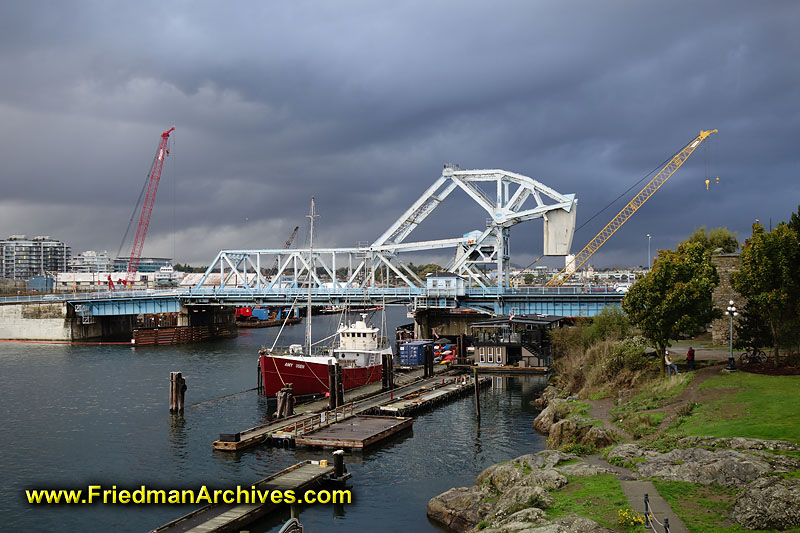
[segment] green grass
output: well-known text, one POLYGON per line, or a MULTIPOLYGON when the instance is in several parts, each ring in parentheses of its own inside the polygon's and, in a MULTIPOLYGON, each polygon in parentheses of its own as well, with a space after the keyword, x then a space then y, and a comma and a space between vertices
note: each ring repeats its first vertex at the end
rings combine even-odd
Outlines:
POLYGON ((697 435, 723 437, 743 437, 787 440, 800 444, 800 376, 771 376, 737 372, 732 374, 712 377, 701 385, 700 390, 715 394, 710 398, 706 398, 698 408, 677 428, 689 435, 697 435))
MULTIPOLYGON (((718 533, 729 532, 738 533, 774 530, 751 530, 743 528, 728 519, 730 511, 737 498, 739 489, 726 488, 716 485, 706 485, 677 481, 668 481, 653 479, 652 481, 659 493, 686 525, 688 529, 694 533, 718 533)), ((789 530, 796 533, 800 532, 800 528, 789 530)))
POLYGON ((601 474, 594 476, 567 476, 568 484, 560 489, 551 491, 551 495, 555 501, 546 511, 548 515, 554 518, 577 516, 591 519, 604 526, 620 531, 627 530, 617 522, 618 509, 630 507, 616 476, 609 474, 601 474))
POLYGON ((650 434, 656 430, 666 415, 667 414, 662 412, 650 413, 645 412, 638 414, 628 414, 622 420, 614 423, 619 427, 623 429, 637 439, 650 434))
POLYGON ((566 402, 567 418, 574 416, 585 418, 589 417, 591 406, 585 402, 577 400, 574 401, 566 402))
POLYGON ((641 392, 627 401, 615 408, 611 412, 617 419, 621 418, 630 413, 638 413, 649 410, 658 408, 666 405, 669 401, 683 393, 686 388, 694 378, 694 373, 683 373, 676 376, 664 378, 659 378, 646 384, 641 392))

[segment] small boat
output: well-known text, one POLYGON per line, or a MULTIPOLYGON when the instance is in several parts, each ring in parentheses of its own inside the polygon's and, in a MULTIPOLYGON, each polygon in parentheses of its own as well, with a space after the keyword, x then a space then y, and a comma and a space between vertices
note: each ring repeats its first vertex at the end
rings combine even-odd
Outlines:
POLYGON ((292 383, 294 396, 323 395, 329 392, 328 365, 338 365, 342 367, 342 382, 345 390, 382 380, 382 354, 392 354, 390 343, 387 338, 379 335, 379 328, 367 324, 366 315, 362 315, 360 320, 347 326, 343 325, 337 330, 338 343, 335 347, 319 349, 310 353, 300 344, 294 344, 285 349, 260 350, 259 364, 265 396, 273 396, 288 383, 292 383))

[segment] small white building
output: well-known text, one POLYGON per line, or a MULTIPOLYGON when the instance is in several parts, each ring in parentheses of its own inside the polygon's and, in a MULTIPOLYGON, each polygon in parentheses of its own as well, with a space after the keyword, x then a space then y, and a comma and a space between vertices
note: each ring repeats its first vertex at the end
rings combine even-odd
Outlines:
POLYGON ((466 280, 460 276, 451 272, 436 272, 426 275, 426 282, 427 295, 432 297, 447 296, 465 296, 466 280))

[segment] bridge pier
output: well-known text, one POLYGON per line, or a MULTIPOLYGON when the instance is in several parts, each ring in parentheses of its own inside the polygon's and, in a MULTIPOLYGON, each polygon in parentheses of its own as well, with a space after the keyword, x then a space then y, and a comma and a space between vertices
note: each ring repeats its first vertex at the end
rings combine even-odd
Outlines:
POLYGON ((199 305, 181 306, 177 312, 163 312, 135 313, 130 309, 123 309, 124 314, 83 314, 83 308, 65 301, 50 302, 8 303, 0 305, 0 339, 50 341, 109 341, 126 342, 137 341, 133 344, 176 344, 222 337, 235 337, 238 331, 235 324, 234 310, 233 306, 211 305, 199 305))

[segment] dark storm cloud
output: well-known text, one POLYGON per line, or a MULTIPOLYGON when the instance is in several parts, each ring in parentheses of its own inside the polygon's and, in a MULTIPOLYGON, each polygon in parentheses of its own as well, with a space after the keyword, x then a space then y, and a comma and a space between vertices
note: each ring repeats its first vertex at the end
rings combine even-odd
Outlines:
MULTIPOLYGON (((209 262, 221 247, 279 247, 295 225, 303 225, 310 195, 315 195, 321 215, 320 243, 331 246, 348 246, 376 238, 439 174, 443 162, 459 162, 463 168, 501 168, 526 174, 579 199, 579 226, 703 129, 720 128, 706 153, 704 145, 597 255, 597 264, 646 264, 647 233, 653 234, 652 249, 672 247, 698 226, 728 226, 744 239, 754 218, 785 220, 800 201, 796 148, 800 76, 794 64, 800 47, 793 25, 800 13, 796 2, 569 2, 433 3, 303 2, 281 3, 142 2, 130 4, 88 1, 7 3, 0 5, 0 67, 5 75, 0 91, 0 233, 49 234, 67 241, 75 249, 117 249, 162 131, 174 123, 173 155, 167 162, 144 253, 175 256, 177 261, 209 262), (703 183, 708 171, 722 180, 707 192, 703 183)), ((454 194, 418 232, 417 239, 453 236, 481 227, 486 215, 461 194, 454 194)), ((524 265, 541 254, 541 222, 530 222, 513 231, 513 262, 524 265)), ((623 200, 578 231, 573 248, 578 251, 624 204, 623 200)))

